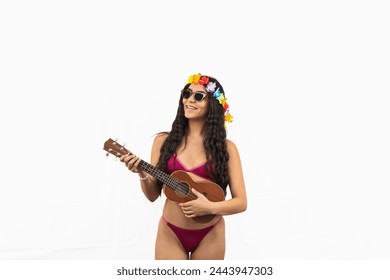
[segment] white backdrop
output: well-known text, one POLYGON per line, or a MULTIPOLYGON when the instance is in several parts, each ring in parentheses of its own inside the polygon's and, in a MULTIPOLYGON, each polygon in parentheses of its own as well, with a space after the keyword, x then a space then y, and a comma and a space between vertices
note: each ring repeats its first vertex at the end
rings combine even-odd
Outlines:
POLYGON ((104 156, 103 144, 106 139, 116 137, 136 154, 149 162, 151 144, 155 133, 169 129, 175 115, 180 91, 189 75, 199 72, 217 77, 224 86, 234 120, 228 127, 228 137, 238 145, 243 165, 249 202, 247 212, 227 217, 227 259, 386 259, 390 258, 389 193, 390 182, 389 83, 390 67, 389 10, 384 1, 79 1, 3 1, 0 5, 0 82, 1 100, 0 255, 0 259, 153 259, 156 229, 163 205, 163 198, 151 204, 142 194, 137 176, 126 170, 119 161, 104 156))

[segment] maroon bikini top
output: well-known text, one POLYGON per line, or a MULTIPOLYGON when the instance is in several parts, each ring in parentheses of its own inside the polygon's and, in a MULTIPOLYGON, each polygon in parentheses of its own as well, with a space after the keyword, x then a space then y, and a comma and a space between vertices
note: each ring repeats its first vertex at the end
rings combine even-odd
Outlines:
POLYGON ((175 171, 180 170, 193 173, 197 175, 206 179, 211 180, 211 177, 207 174, 206 169, 206 162, 193 168, 189 169, 182 163, 175 153, 169 158, 167 165, 167 172, 170 174, 175 171))

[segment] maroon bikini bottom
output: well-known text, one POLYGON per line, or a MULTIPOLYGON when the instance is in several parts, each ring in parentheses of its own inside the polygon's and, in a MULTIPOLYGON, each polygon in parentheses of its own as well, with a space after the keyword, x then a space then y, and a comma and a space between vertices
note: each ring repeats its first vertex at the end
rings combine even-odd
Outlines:
POLYGON ((169 228, 173 231, 181 243, 185 250, 189 253, 194 251, 206 235, 221 221, 222 217, 214 224, 208 227, 201 229, 186 229, 179 227, 176 226, 170 223, 162 216, 163 221, 164 221, 169 228))

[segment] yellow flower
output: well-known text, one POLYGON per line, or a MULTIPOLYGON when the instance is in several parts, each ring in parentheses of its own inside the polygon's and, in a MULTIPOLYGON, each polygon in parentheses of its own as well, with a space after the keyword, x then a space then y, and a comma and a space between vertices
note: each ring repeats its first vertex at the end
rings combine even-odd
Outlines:
POLYGON ((192 84, 190 83, 198 84, 199 81, 201 77, 201 76, 200 72, 199 74, 195 74, 190 76, 188 79, 187 84, 192 84))
POLYGON ((233 119, 233 116, 229 113, 225 115, 225 121, 231 123, 232 123, 233 119))
POLYGON ((199 81, 201 77, 201 74, 200 73, 196 75, 193 75, 193 82, 194 84, 198 84, 199 81))

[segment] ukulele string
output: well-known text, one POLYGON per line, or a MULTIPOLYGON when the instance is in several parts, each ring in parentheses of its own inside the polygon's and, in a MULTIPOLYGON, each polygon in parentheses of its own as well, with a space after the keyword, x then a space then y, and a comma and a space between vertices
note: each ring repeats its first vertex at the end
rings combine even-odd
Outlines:
MULTIPOLYGON (((142 160, 139 164, 140 167, 146 171, 151 175, 155 177, 160 177, 157 175, 166 179, 167 183, 163 182, 170 186, 175 186, 175 189, 179 190, 179 192, 184 193, 186 193, 182 196, 187 197, 191 200, 193 200, 197 198, 190 190, 190 189, 186 187, 179 181, 177 179, 170 176, 166 174, 160 170, 154 168, 146 162, 142 160)), ((129 151, 121 145, 116 142, 113 143, 114 146, 119 147, 119 151, 116 151, 116 156, 119 157, 122 155, 131 155, 131 152, 129 151)))
POLYGON ((140 164, 139 162, 139 166, 151 175, 157 178, 158 177, 166 179, 162 181, 169 186, 171 186, 178 190, 179 192, 184 193, 185 193, 183 196, 193 200, 197 198, 192 192, 179 181, 177 179, 166 174, 160 170, 154 168, 144 161, 141 160, 140 164))

